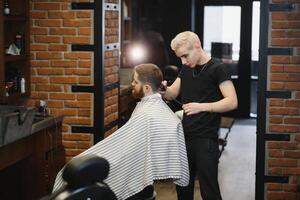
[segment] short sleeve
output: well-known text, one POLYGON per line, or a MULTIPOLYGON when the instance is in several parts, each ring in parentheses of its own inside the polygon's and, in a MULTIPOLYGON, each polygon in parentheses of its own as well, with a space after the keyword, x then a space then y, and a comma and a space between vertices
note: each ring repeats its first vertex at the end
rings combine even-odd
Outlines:
POLYGON ((217 83, 219 84, 227 80, 231 80, 231 77, 228 69, 226 65, 225 64, 221 64, 217 67, 216 68, 215 72, 217 83))
POLYGON ((182 66, 178 74, 178 77, 181 78, 182 78, 184 72, 184 68, 186 67, 182 66))

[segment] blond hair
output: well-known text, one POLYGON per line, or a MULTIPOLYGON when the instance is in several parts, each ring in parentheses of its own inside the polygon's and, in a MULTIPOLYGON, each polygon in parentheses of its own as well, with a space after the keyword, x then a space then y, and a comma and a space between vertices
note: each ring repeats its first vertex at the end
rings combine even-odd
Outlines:
POLYGON ((199 43, 201 47, 201 43, 199 37, 193 32, 189 31, 185 31, 176 35, 174 39, 171 42, 171 47, 173 51, 175 51, 179 48, 183 46, 189 47, 192 48, 195 43, 199 42, 199 43))

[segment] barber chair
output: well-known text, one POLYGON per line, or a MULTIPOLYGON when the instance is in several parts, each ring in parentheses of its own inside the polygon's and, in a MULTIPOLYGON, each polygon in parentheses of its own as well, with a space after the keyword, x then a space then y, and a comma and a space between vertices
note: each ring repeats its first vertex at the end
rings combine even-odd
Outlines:
POLYGON ((108 161, 103 158, 93 155, 84 156, 73 158, 65 167, 62 176, 67 184, 62 188, 57 191, 50 196, 42 198, 41 200, 115 200, 117 199, 113 191, 102 181, 108 176, 109 170, 109 165, 108 161))
POLYGON ((173 65, 168 65, 164 67, 163 72, 164 79, 167 81, 167 85, 170 86, 176 79, 178 75, 179 71, 178 67, 173 65))
POLYGON ((221 119, 221 123, 220 128, 224 129, 228 129, 227 130, 224 137, 221 137, 219 134, 218 143, 220 148, 218 149, 220 149, 219 154, 219 158, 220 158, 224 150, 226 145, 227 145, 227 140, 228 136, 231 131, 231 129, 234 123, 234 118, 228 117, 222 117, 221 119))

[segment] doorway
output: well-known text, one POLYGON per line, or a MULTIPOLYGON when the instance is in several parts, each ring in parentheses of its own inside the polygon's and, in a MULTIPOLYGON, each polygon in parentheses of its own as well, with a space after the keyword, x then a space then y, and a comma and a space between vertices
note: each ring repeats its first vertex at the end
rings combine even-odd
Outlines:
MULTIPOLYGON (((230 0, 224 1, 204 0, 201 22, 196 19, 196 23, 202 26, 195 26, 195 31, 198 32, 203 42, 203 48, 214 57, 220 58, 228 67, 231 73, 231 77, 237 92, 239 104, 238 110, 224 114, 236 118, 235 127, 241 128, 238 135, 231 134, 232 138, 229 137, 230 146, 228 149, 228 154, 221 158, 220 167, 220 183, 224 191, 230 191, 230 187, 227 183, 233 182, 235 183, 242 182, 248 186, 248 190, 244 190, 244 195, 243 199, 254 199, 255 193, 255 188, 257 184, 255 180, 256 166, 255 160, 256 144, 256 135, 257 125, 256 121, 257 113, 257 98, 259 51, 260 4, 260 1, 252 1, 230 0), (250 175, 248 172, 242 173, 242 165, 236 167, 233 163, 239 162, 243 163, 247 162, 247 167, 251 170, 250 175), (242 144, 245 138, 249 139, 247 143, 242 144), (244 176, 248 176, 248 181, 243 180, 244 176), (238 177, 239 172, 241 172, 241 176, 235 180, 234 177, 238 177), (237 149, 239 156, 234 157, 237 149), (237 148, 230 154, 231 148, 237 148), (247 155, 252 158, 244 160, 247 155), (237 140, 241 134, 244 136, 237 140), (233 173, 228 176, 227 173, 233 173)), ((233 196, 226 196, 230 199, 237 199, 238 195, 233 196)), ((240 188, 240 196, 244 188, 240 188)), ((230 194, 228 192, 223 195, 230 194)))
POLYGON ((225 1, 205 0, 204 5, 202 22, 198 22, 203 24, 201 37, 204 49, 213 56, 219 58, 227 65, 230 70, 232 79, 237 92, 239 104, 238 109, 227 114, 234 117, 243 118, 249 118, 251 111, 251 72, 252 60, 251 56, 252 38, 252 1, 229 0, 225 1))

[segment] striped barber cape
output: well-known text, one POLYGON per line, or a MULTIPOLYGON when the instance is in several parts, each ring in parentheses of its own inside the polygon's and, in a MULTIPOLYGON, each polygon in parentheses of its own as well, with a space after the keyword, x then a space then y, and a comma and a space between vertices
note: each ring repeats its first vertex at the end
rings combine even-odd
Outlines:
MULTIPOLYGON (((129 121, 115 132, 78 156, 90 154, 94 154, 107 159, 110 165, 109 175, 104 181, 112 190, 116 195, 119 200, 125 199, 141 191, 148 185, 152 185, 154 180, 171 179, 176 184, 180 186, 187 186, 189 181, 189 174, 185 143, 182 125, 179 119, 165 103, 162 99, 160 94, 153 94, 142 98, 135 108, 129 121)), ((61 176, 62 170, 57 175, 54 186, 54 191, 58 190, 64 184, 61 176)))

